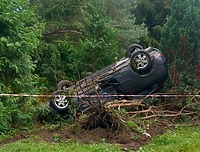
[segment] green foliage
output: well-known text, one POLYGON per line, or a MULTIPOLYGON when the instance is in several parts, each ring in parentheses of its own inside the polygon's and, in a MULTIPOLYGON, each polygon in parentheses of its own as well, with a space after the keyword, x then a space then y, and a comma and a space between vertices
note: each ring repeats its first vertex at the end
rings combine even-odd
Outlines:
POLYGON ((71 80, 74 76, 74 68, 73 63, 70 58, 70 54, 74 52, 73 49, 73 45, 71 45, 71 39, 73 40, 74 34, 76 38, 76 32, 73 24, 77 19, 76 17, 79 11, 82 0, 57 0, 53 1, 43 0, 37 1, 39 0, 30 0, 30 4, 36 8, 37 15, 41 17, 46 24, 45 28, 45 32, 43 34, 43 39, 40 43, 40 47, 36 50, 34 58, 34 63, 36 63, 36 72, 42 79, 46 81, 45 87, 49 89, 50 91, 54 90, 56 85, 60 80, 67 79, 71 80), (68 38, 68 34, 70 35, 70 39, 68 38))
POLYGON ((68 42, 68 37, 66 37, 66 40, 61 40, 57 42, 47 43, 44 41, 41 43, 46 43, 45 45, 40 47, 37 51, 37 53, 34 59, 37 64, 36 70, 35 72, 42 78, 49 82, 49 84, 46 84, 50 90, 51 88, 55 89, 55 86, 60 80, 67 79, 71 80, 73 78, 74 74, 74 69, 72 55, 74 53, 74 49, 72 43, 71 45, 69 40, 68 42))
MULTIPOLYGON (((163 29, 161 43, 162 47, 166 54, 171 67, 170 69, 171 73, 175 76, 172 79, 175 81, 174 86, 190 86, 199 87, 199 82, 195 81, 195 71, 198 71, 199 62, 200 54, 199 48, 200 40, 199 42, 200 31, 199 27, 200 17, 199 18, 200 10, 200 5, 199 1, 193 0, 192 1, 186 0, 182 1, 174 0, 172 7, 172 14, 168 19, 163 29)), ((193 88, 190 89, 193 90, 193 88)), ((179 88, 182 89, 184 88, 179 88)))
POLYGON ((155 0, 137 0, 133 5, 131 11, 131 13, 135 15, 136 19, 136 24, 140 24, 144 23, 147 26, 149 34, 141 38, 141 44, 146 47, 151 46, 149 45, 156 47, 160 47, 161 32, 164 25, 166 21, 166 17, 169 15, 170 15, 171 10, 171 6, 172 0, 159 1, 155 0))
POLYGON ((69 103, 68 108, 66 112, 64 113, 59 113, 54 110, 50 107, 49 103, 46 103, 46 105, 41 105, 36 108, 37 110, 36 120, 41 123, 44 124, 55 124, 60 126, 60 129, 62 125, 67 123, 68 124, 73 124, 74 122, 77 108, 74 102, 74 99, 69 99, 70 105, 69 103))
POLYGON ((5 92, 6 88, 10 88, 12 92, 27 92, 27 90, 32 90, 35 83, 36 76, 32 73, 35 67, 31 58, 34 53, 34 51, 39 43, 39 39, 37 39, 41 36, 42 30, 42 25, 38 24, 38 21, 32 10, 28 6, 27 0, 20 0, 16 1, 10 0, 12 1, 0 1, 0 8, 1 12, 0 17, 0 29, 4 31, 0 31, 0 68, 1 76, 0 84, 4 84, 4 87, 0 91, 5 92))
POLYGON ((163 135, 160 135, 155 138, 152 143, 140 148, 141 149, 137 151, 139 152, 167 152, 171 151, 176 152, 180 151, 189 152, 198 152, 200 149, 200 142, 199 137, 200 139, 200 133, 199 126, 195 126, 197 127, 188 127, 180 128, 174 131, 170 131, 163 135))
POLYGON ((104 0, 104 2, 106 6, 106 12, 109 17, 110 15, 110 19, 108 23, 108 26, 113 28, 115 29, 117 33, 116 34, 115 39, 118 43, 118 47, 120 51, 121 51, 125 49, 130 45, 134 43, 139 43, 140 41, 140 39, 139 38, 147 34, 147 29, 143 23, 136 23, 136 18, 135 14, 131 14, 130 9, 131 11, 132 5, 136 4, 133 2, 135 1, 125 0, 104 0))
POLYGON ((138 125, 138 124, 132 121, 126 121, 125 124, 130 130, 135 130, 140 133, 143 133, 145 131, 139 126, 138 125))
POLYGON ((40 48, 36 51, 35 62, 37 65, 36 72, 41 77, 45 79, 49 82, 49 88, 54 87, 59 80, 66 79, 73 80, 78 70, 82 77, 88 72, 92 72, 100 69, 113 62, 115 57, 119 54, 121 55, 121 50, 128 46, 129 44, 138 42, 139 37, 146 34, 146 30, 143 25, 139 26, 134 23, 135 18, 129 12, 130 4, 128 0, 120 1, 99 1, 89 0, 91 1, 78 0, 74 1, 70 0, 65 0, 48 1, 44 0, 40 1, 35 0, 31 0, 31 2, 37 9, 37 13, 46 23, 44 37, 40 44, 40 48))
POLYGON ((34 124, 35 120, 35 116, 37 112, 37 109, 33 106, 37 105, 37 102, 29 99, 27 98, 5 97, 7 98, 4 97, 0 98, 0 117, 0 134, 9 133, 9 132, 12 133, 13 129, 19 129, 19 128, 23 129, 27 129, 31 127, 34 124))
MULTIPOLYGON (((165 20, 167 16, 168 14, 169 16, 171 9, 171 4, 172 0, 161 1, 153 0, 139 0, 141 1, 136 1, 136 3, 137 4, 133 5, 132 12, 136 17, 136 23, 140 24, 145 23, 145 24, 148 28, 151 34, 156 34, 156 31, 155 33, 153 32, 154 30, 160 32, 162 32, 158 28, 160 25, 161 27, 165 24, 165 20)), ((159 39, 161 37, 154 37, 159 39)))
POLYGON ((76 49, 74 56, 74 61, 76 65, 79 72, 82 73, 93 72, 97 70, 101 69, 107 65, 112 64, 117 53, 116 42, 114 41, 115 31, 113 28, 109 28, 106 24, 108 23, 108 18, 106 14, 105 9, 100 3, 98 7, 92 6, 94 5, 88 5, 85 10, 84 8, 82 11, 83 17, 83 22, 79 28, 80 28, 81 35, 79 41, 78 45, 75 47, 76 49))
MULTIPOLYGON (((73 19, 76 15, 80 6, 80 5, 83 0, 55 0, 51 1, 47 0, 30 0, 31 5, 35 6, 36 10, 37 8, 37 13, 45 20, 46 24, 46 33, 54 32, 58 30, 66 29, 66 27, 70 26, 71 22, 72 22, 71 19, 73 19)), ((55 35, 50 35, 53 36, 57 36, 55 35)))
MULTIPOLYGON (((33 9, 29 7, 29 3, 25 0, 9 0, 11 1, 2 0, 0 3, 0 78, 0 93, 32 93, 37 92, 35 88, 37 75, 34 74, 35 65, 32 60, 32 55, 33 57, 39 43, 39 39, 41 36, 43 29, 43 25, 39 23, 38 19, 35 15, 33 9)), ((35 101, 28 98, 6 97, 0 97, 0 134, 8 132, 14 128, 18 128, 23 127, 30 126, 33 122, 35 110, 36 110, 34 106, 29 105, 34 104, 35 101)))

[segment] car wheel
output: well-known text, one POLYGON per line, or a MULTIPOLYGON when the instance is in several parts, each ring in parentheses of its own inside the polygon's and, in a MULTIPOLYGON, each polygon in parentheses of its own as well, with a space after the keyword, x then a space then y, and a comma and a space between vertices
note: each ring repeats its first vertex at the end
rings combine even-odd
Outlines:
POLYGON ((149 69, 150 68, 152 63, 150 55, 146 51, 140 50, 141 51, 137 51, 132 54, 130 60, 130 66, 133 71, 136 72, 141 71, 139 72, 144 71, 145 71, 149 69))
POLYGON ((61 113, 66 112, 68 110, 68 106, 70 102, 69 98, 65 95, 67 95, 67 91, 61 90, 59 90, 55 91, 52 95, 54 96, 52 97, 51 98, 49 102, 52 108, 58 112, 61 113))
POLYGON ((131 45, 130 45, 126 51, 126 53, 125 57, 130 58, 133 53, 137 50, 141 50, 142 49, 143 51, 143 47, 138 44, 133 44, 131 45))
POLYGON ((70 86, 72 86, 72 83, 70 81, 66 80, 64 80, 60 81, 57 85, 57 90, 63 90, 67 91, 70 86))

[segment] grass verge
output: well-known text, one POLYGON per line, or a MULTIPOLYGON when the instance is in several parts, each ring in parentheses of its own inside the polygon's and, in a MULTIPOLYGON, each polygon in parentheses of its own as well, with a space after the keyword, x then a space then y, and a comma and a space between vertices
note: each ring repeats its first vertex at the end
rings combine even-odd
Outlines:
POLYGON ((141 149, 136 152, 200 152, 200 127, 198 126, 194 127, 181 127, 174 131, 169 131, 166 134, 157 136, 151 143, 140 148, 141 149))
POLYGON ((37 152, 35 151, 42 152, 83 152, 120 152, 120 150, 119 146, 115 145, 107 144, 103 143, 93 144, 81 144, 81 143, 69 140, 63 143, 48 143, 43 141, 30 139, 26 139, 28 140, 23 140, 19 141, 9 144, 3 145, 0 149, 1 152, 22 152, 20 151, 27 152, 37 152))
MULTIPOLYGON (((46 152, 52 151, 50 152, 63 152, 67 151, 80 152, 119 152, 121 151, 119 146, 117 145, 107 144, 103 142, 102 143, 84 144, 78 142, 72 139, 70 139, 60 142, 49 143, 43 141, 36 136, 31 136, 30 138, 7 144, 1 146, 0 149, 1 152, 17 152, 21 151, 26 152, 33 152, 37 151, 46 152)), ((200 126, 195 126, 197 127, 181 127, 173 131, 169 130, 166 134, 157 136, 151 143, 140 148, 137 152, 199 152, 200 150, 200 126)))

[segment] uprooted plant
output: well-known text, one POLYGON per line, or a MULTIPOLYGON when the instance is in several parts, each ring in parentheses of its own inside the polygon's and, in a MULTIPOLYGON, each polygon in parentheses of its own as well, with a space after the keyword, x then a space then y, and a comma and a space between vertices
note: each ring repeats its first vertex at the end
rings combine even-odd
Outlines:
MULTIPOLYGON (((179 125, 199 125, 200 115, 200 108, 199 97, 193 97, 189 98, 181 97, 183 98, 178 97, 170 98, 156 98, 152 97, 150 98, 146 97, 141 99, 123 100, 115 100, 107 102, 103 101, 99 97, 98 104, 91 106, 86 109, 87 116, 89 116, 85 120, 83 124, 83 128, 91 130, 92 129, 99 127, 106 129, 111 129, 120 131, 125 127, 127 130, 127 125, 130 120, 135 123, 135 127, 131 129, 133 129, 137 131, 142 132, 147 124, 152 121, 155 123, 159 123, 161 122, 165 124, 169 127, 179 125), (137 127, 141 125, 141 128, 137 127)), ((92 103, 94 99, 88 98, 87 102, 92 103)), ((82 111, 83 113, 86 111, 82 111)))

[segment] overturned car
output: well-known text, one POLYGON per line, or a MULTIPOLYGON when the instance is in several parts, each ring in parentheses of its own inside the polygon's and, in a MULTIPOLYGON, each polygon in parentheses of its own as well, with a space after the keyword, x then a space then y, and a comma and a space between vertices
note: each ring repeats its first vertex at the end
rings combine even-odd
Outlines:
POLYGON ((83 79, 74 83, 74 84, 67 80, 60 81, 57 85, 57 90, 52 94, 54 95, 49 101, 49 105, 55 112, 62 113, 67 111, 70 103, 74 102, 78 109, 84 109, 98 100, 104 103, 108 101, 124 99, 131 98, 127 95, 146 95, 158 92, 167 78, 168 72, 166 59, 161 51, 153 47, 149 47, 145 49, 141 46, 137 44, 131 44, 128 48, 124 57, 117 62, 95 73, 90 75, 83 79), (87 97, 91 95, 97 95, 90 99, 87 97), (73 99, 67 95, 76 95, 73 99))

